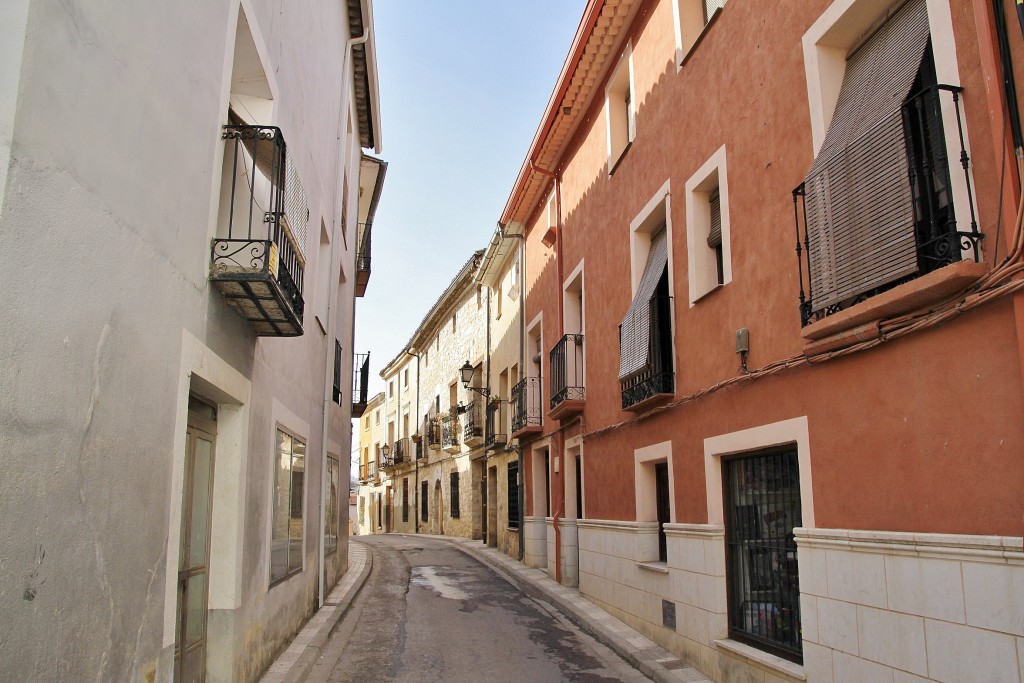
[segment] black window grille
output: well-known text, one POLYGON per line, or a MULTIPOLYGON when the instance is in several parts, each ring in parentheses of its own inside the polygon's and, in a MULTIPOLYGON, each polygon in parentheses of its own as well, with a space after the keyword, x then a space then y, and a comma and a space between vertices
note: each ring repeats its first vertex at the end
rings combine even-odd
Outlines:
POLYGON ((403 478, 402 495, 402 522, 409 522, 409 482, 408 478, 403 478))
POLYGON ((519 470, 517 461, 513 461, 508 464, 507 473, 507 505, 508 515, 507 524, 510 529, 519 529, 519 497, 518 490, 519 488, 518 475, 519 470))
POLYGON ((667 462, 655 463, 656 501, 658 527, 659 561, 667 563, 667 539, 664 525, 670 521, 669 475, 667 462))
POLYGON ((425 522, 428 521, 428 483, 424 480, 421 484, 421 521, 425 522))
POLYGON ((459 472, 450 472, 450 516, 453 518, 460 518, 460 500, 459 477, 459 472))
POLYGON ((793 529, 801 525, 801 509, 797 453, 795 447, 780 451, 764 452, 723 460, 726 521, 728 615, 729 636, 796 662, 802 662, 802 644, 797 552, 793 529))

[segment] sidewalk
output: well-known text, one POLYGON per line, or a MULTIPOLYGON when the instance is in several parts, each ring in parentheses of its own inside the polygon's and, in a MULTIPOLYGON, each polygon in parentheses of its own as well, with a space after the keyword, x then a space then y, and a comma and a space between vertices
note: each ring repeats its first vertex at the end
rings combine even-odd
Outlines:
POLYGON ((367 547, 358 541, 349 540, 349 569, 339 581, 322 606, 306 624, 288 648, 275 661, 261 679, 261 683, 299 683, 305 681, 334 628, 338 624, 366 579, 372 566, 372 557, 367 547))
MULTIPOLYGON (((517 588, 530 596, 547 601, 557 608, 571 621, 621 656, 645 675, 659 683, 712 683, 709 679, 688 666, 677 657, 581 596, 578 591, 558 584, 543 571, 527 567, 518 561, 477 541, 460 538, 421 534, 433 539, 448 541, 465 553, 491 568, 517 588)), ((331 593, 324 605, 304 627, 289 647, 272 665, 260 683, 301 683, 305 681, 331 633, 344 615, 368 575, 372 565, 371 552, 361 542, 349 540, 349 569, 331 593)))

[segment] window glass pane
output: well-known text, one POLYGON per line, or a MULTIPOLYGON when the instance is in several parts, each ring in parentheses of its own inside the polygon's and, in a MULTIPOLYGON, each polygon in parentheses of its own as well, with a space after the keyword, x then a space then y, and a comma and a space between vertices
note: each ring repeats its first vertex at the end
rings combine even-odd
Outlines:
POLYGON ((293 442, 293 455, 292 459, 289 532, 288 571, 292 571, 302 567, 303 516, 304 494, 304 466, 305 444, 295 438, 293 442))
POLYGON ((277 449, 275 469, 275 480, 272 515, 271 570, 271 581, 281 577, 287 573, 288 561, 288 533, 290 498, 292 454, 292 438, 283 432, 277 431, 277 449))
POLYGON ((197 436, 195 443, 193 485, 191 507, 191 523, 188 558, 189 566, 206 565, 209 541, 209 525, 211 485, 213 457, 213 444, 208 440, 197 436))
POLYGON ((186 630, 184 642, 186 648, 203 637, 205 629, 206 595, 206 573, 191 577, 187 580, 186 595, 186 630))

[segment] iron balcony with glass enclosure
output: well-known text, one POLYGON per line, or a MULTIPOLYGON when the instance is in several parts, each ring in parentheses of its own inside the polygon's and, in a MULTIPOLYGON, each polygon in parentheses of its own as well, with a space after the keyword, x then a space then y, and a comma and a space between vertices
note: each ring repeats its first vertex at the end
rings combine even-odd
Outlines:
POLYGON ((225 298, 249 321, 258 336, 298 336, 302 334, 304 303, 302 292, 305 261, 303 249, 309 212, 296 172, 290 162, 284 137, 278 127, 232 124, 224 126, 222 136, 226 143, 225 168, 231 173, 227 196, 222 200, 217 237, 212 240, 210 279, 225 298))
POLYGON ((554 419, 561 420, 575 415, 583 410, 585 397, 584 366, 583 362, 584 338, 583 334, 566 334, 556 344, 550 353, 551 394, 549 415, 554 419))
POLYGON ((508 435, 505 430, 505 426, 507 423, 507 414, 509 406, 508 402, 500 400, 493 400, 487 404, 486 419, 486 432, 485 447, 489 450, 493 450, 506 447, 508 441, 508 435))
POLYGON ((513 387, 511 394, 512 416, 511 432, 513 438, 520 438, 542 432, 541 387, 541 381, 539 377, 525 377, 513 387))
MULTIPOLYGON (((357 418, 362 416, 366 410, 368 398, 369 366, 370 353, 364 354, 355 354, 354 361, 353 386, 352 409, 352 417, 357 418)), ((340 384, 340 378, 337 378, 336 384, 340 384)))

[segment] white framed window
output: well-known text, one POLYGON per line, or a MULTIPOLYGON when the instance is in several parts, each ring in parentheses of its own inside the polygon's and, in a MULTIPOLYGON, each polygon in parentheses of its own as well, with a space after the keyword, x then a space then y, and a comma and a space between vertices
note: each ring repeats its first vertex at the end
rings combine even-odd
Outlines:
POLYGON ((674 0, 672 7, 675 27, 676 63, 680 64, 684 61, 696 44, 711 21, 724 7, 725 0, 674 0))
POLYGON ((615 166, 636 135, 636 102, 634 84, 632 46, 628 45, 613 72, 606 91, 605 114, 607 129, 608 163, 609 174, 613 171, 615 166))
POLYGON ((691 306, 701 298, 719 287, 732 281, 731 253, 731 225, 729 211, 729 189, 727 179, 726 148, 723 144, 685 183, 687 239, 689 302, 691 306))
POLYGON ((639 561, 652 561, 667 562, 667 538, 663 526, 675 519, 674 486, 672 479, 672 441, 667 441, 634 450, 635 491, 636 521, 658 522, 658 541, 656 547, 644 547, 640 549, 639 561))

